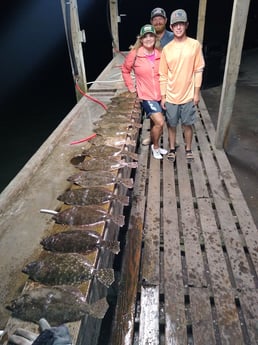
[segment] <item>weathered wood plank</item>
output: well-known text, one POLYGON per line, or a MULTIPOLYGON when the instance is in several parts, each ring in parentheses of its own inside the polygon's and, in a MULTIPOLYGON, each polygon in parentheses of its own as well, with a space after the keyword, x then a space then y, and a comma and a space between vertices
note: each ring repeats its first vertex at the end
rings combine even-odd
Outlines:
POLYGON ((226 289, 222 286, 219 288, 214 289, 214 304, 216 311, 218 330, 219 328, 220 340, 222 345, 241 345, 245 344, 245 343, 241 329, 240 322, 238 315, 237 308, 235 302, 235 297, 233 291, 226 289))
MULTIPOLYGON (((187 267, 188 285, 198 287, 207 286, 207 281, 206 281, 204 265, 202 255, 199 237, 199 231, 194 208, 194 201, 191 187, 191 183, 186 160, 184 146, 181 144, 177 151, 176 165, 179 190, 180 212, 180 224, 183 234, 183 238, 185 250, 186 263, 187 267)), ((182 130, 178 125, 178 131, 182 130)))
POLYGON ((209 290, 204 288, 189 288, 190 296, 190 303, 192 324, 194 344, 203 345, 209 344, 210 345, 215 345, 216 343, 215 334, 213 324, 212 313, 210 301, 209 290))
POLYGON ((198 214, 201 227, 201 236, 203 240, 203 251, 208 264, 206 275, 209 276, 209 285, 212 287, 224 286, 230 290, 232 287, 226 261, 223 251, 223 245, 220 233, 216 219, 216 215, 212 207, 213 200, 209 193, 207 186, 207 182, 202 165, 200 157, 195 142, 193 144, 195 159, 194 164, 191 164, 191 169, 196 199, 198 214))
POLYGON ((257 289, 253 290, 247 289, 249 290, 244 290, 239 293, 240 306, 245 322, 250 342, 251 345, 257 345, 258 343, 258 293, 257 289))
POLYGON ((160 161, 155 159, 151 156, 150 160, 149 177, 148 186, 147 205, 145 222, 144 237, 144 244, 142 260, 142 280, 144 284, 151 285, 159 285, 159 268, 160 260, 159 256, 160 242, 160 165, 160 161))
MULTIPOLYGON (((121 279, 115 314, 112 325, 112 332, 110 342, 110 344, 118 345, 119 344, 127 345, 133 344, 135 308, 138 282, 139 276, 143 227, 144 223, 145 205, 146 201, 145 194, 145 186, 147 175, 148 150, 141 150, 139 154, 139 162, 135 178, 131 213, 129 226, 126 238, 126 242, 121 273, 121 279)), ((145 123, 143 127, 143 132, 144 134, 149 126, 145 123)))
MULTIPOLYGON (((174 165, 165 158, 163 160, 163 229, 164 251, 164 288, 165 310, 165 344, 170 345, 187 344, 187 333, 184 298, 184 288, 181 257, 180 236, 178 222, 178 218, 177 199, 175 183, 174 165)), ((167 142, 167 130, 164 130, 163 141, 167 142)))
POLYGON ((237 288, 254 287, 254 281, 244 250, 244 245, 235 223, 230 206, 230 202, 225 191, 224 185, 222 184, 220 171, 214 159, 213 153, 211 151, 211 146, 207 139, 205 132, 200 120, 197 120, 195 126, 196 131, 198 138, 198 142, 200 146, 204 164, 216 209, 222 238, 225 244, 225 248, 229 257, 232 271, 234 275, 235 284, 237 288))
POLYGON ((140 321, 139 336, 139 345, 144 345, 148 344, 155 345, 160 345, 159 336, 159 285, 155 286, 142 286, 141 291, 141 305, 140 321))
POLYGON ((215 130, 212 122, 203 99, 202 98, 200 104, 200 108, 201 116, 203 121, 209 137, 211 141, 212 148, 214 153, 221 172, 221 179, 222 177, 224 182, 235 212, 237 217, 237 222, 239 223, 241 232, 244 236, 245 241, 256 272, 256 277, 258 274, 258 232, 249 209, 237 182, 229 162, 224 151, 216 149, 214 144, 215 138, 215 130))

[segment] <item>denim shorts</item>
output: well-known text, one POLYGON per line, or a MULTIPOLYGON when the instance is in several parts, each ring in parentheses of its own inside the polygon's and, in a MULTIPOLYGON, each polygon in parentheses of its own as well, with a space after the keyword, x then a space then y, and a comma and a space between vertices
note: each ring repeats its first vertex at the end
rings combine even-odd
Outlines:
POLYGON ((163 111, 163 110, 160 104, 160 101, 156 101, 144 100, 140 102, 142 103, 141 104, 143 109, 146 115, 146 118, 148 118, 154 113, 160 112, 161 114, 163 111))
POLYGON ((182 125, 193 125, 195 121, 196 115, 196 108, 193 101, 183 104, 174 104, 167 102, 165 103, 166 109, 166 121, 170 127, 176 127, 180 120, 182 125))

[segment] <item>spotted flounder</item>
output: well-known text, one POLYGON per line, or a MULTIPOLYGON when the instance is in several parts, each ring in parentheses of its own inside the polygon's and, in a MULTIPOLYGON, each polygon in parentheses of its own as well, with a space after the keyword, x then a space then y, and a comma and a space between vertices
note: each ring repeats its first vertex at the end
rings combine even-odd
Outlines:
POLYGON ((22 270, 22 272, 28 275, 34 281, 47 285, 68 285, 77 284, 91 279, 94 277, 105 286, 108 287, 114 282, 114 271, 110 268, 96 269, 86 260, 84 255, 77 253, 58 253, 48 252, 44 258, 28 263, 22 270))
POLYGON ((101 222, 112 220, 116 224, 120 226, 124 226, 124 215, 113 215, 109 213, 103 209, 99 206, 95 205, 89 205, 87 206, 73 206, 64 210, 59 212, 51 210, 43 209, 40 210, 41 213, 45 213, 52 214, 55 221, 60 224, 75 225, 94 225, 101 222))
POLYGON ((95 170, 97 171, 81 171, 68 177, 67 180, 82 187, 89 188, 89 187, 104 186, 112 185, 117 184, 121 184, 126 187, 129 188, 133 188, 133 179, 131 178, 122 178, 118 177, 111 172, 99 170, 95 170))
POLYGON ((123 205, 129 205, 129 197, 127 196, 119 195, 115 194, 107 188, 101 187, 89 187, 91 188, 72 189, 66 191, 57 197, 58 200, 63 202, 69 205, 77 205, 82 206, 95 204, 95 205, 107 203, 111 201, 117 201, 123 205))
POLYGON ((91 140, 91 144, 97 146, 107 145, 109 146, 120 147, 124 145, 129 146, 135 147, 136 145, 136 141, 131 139, 128 137, 124 137, 124 135, 118 136, 108 136, 106 135, 104 136, 100 134, 98 134, 91 140))
POLYGON ((109 306, 105 297, 91 304, 87 303, 84 296, 78 288, 70 286, 54 286, 52 287, 39 287, 26 291, 16 299, 12 300, 10 304, 6 308, 12 312, 12 316, 25 321, 38 323, 41 318, 47 319, 51 326, 58 326, 64 323, 78 321, 84 316, 88 314, 95 318, 101 319, 104 317, 109 306))
POLYGON ((46 251, 59 252, 82 253, 86 254, 97 249, 102 248, 109 250, 114 254, 118 254, 120 250, 120 242, 115 240, 113 241, 108 240, 104 240, 97 231, 92 230, 79 229, 69 230, 54 234, 46 237, 42 239, 40 243, 46 251))
POLYGON ((106 159, 102 158, 94 158, 86 160, 85 160, 77 165, 76 164, 76 168, 87 171, 105 170, 109 171, 116 170, 126 167, 133 168, 137 168, 138 165, 137 162, 126 162, 122 160, 118 160, 113 158, 106 159))
POLYGON ((116 156, 126 156, 133 159, 134 160, 138 160, 138 156, 136 153, 128 151, 129 150, 119 149, 119 148, 106 145, 100 146, 95 146, 93 145, 88 149, 82 151, 81 155, 94 157, 99 158, 109 157, 116 156))

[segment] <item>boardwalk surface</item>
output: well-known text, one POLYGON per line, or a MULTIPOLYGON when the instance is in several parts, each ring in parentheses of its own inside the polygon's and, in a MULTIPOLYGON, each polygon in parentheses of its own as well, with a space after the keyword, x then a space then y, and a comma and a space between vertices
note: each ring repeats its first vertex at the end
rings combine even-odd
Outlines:
MULTIPOLYGON (((216 149, 214 145, 215 130, 203 100, 201 100, 194 129, 194 162, 186 164, 182 129, 178 127, 177 141, 179 145, 175 164, 165 158, 161 161, 152 158, 150 148, 139 144, 136 151, 139 155, 126 234, 118 295, 109 338, 100 344, 126 345, 258 345, 258 232, 224 151, 216 149)), ((92 133, 92 124, 104 112, 96 105, 83 98, 59 127, 4 192, 0 201, 2 235, 0 243, 1 262, 6 262, 1 270, 8 273, 7 278, 2 274, 2 293, 11 277, 16 277, 23 263, 37 253, 39 240, 49 225, 49 220, 30 216, 38 213, 41 207, 55 209, 60 206, 56 199, 57 193, 69 187, 66 178, 75 170, 68 162, 78 150, 67 145, 73 140, 92 133), (10 247, 10 243, 20 246, 18 251, 15 246, 10 247), (15 220, 12 210, 17 210, 15 220), (16 266, 10 261, 13 256, 16 266), (24 235, 17 238, 17 233, 24 235), (4 241, 7 236, 10 240, 4 241)), ((124 89, 119 68, 123 60, 118 55, 100 75, 97 86, 91 88, 91 95, 107 103, 116 93, 121 93, 124 89), (106 81, 112 82, 111 86, 106 81)), ((87 317, 81 322, 69 324, 75 345, 97 345, 101 324, 93 318, 87 317)), ((87 290, 87 300, 94 301, 102 294, 103 290, 94 284, 87 290)), ((113 259, 102 255, 98 260, 97 267, 112 265, 113 259)), ((146 135, 150 124, 144 119, 142 128, 139 132, 140 139, 146 135)), ((165 149, 168 144, 167 133, 165 129, 162 139, 165 149)), ((110 236, 117 237, 119 230, 108 228, 110 236)), ((12 318, 7 325, 17 326, 12 318)), ((126 169, 126 177, 131 171, 126 169)))
MULTIPOLYGON (((149 147, 139 146, 140 160, 135 182, 131 219, 127 237, 127 246, 124 255, 121 290, 119 296, 110 344, 136 344, 211 345, 215 344, 228 345, 258 344, 258 232, 224 151, 216 149, 214 145, 215 131, 203 100, 199 107, 194 132, 194 162, 190 164, 186 163, 182 128, 178 128, 177 141, 180 145, 177 151, 176 162, 172 163, 165 158, 161 161, 153 159, 149 147), (138 294, 132 286, 132 278, 128 281, 128 272, 134 274, 137 269, 138 294), (137 264, 135 252, 142 253, 137 264), (133 266, 134 272, 130 270, 133 266)), ((141 137, 146 135, 150 123, 145 119, 141 137)), ((163 147, 167 147, 167 130, 163 135, 163 147)))

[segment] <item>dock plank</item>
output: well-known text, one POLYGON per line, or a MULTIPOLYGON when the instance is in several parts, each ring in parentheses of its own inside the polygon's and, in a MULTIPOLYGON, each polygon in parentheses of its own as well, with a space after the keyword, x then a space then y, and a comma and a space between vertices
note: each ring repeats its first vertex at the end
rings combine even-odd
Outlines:
MULTIPOLYGON (((177 200, 174 171, 174 165, 165 158, 163 161, 163 230, 164 252, 164 288, 165 310, 165 344, 187 344, 187 325, 185 312, 184 293, 184 288, 180 240, 180 235, 179 231, 178 218, 177 200)), ((167 131, 165 128, 162 141, 167 142, 167 131)))
MULTIPOLYGON (((147 170, 148 156, 148 149, 142 149, 139 154, 139 163, 135 177, 132 201, 131 215, 126 240, 126 244, 121 272, 121 279, 120 283, 121 287, 118 294, 115 314, 112 325, 112 331, 110 343, 114 345, 122 344, 125 345, 133 343, 134 334, 135 312, 135 306, 137 298, 137 291, 140 268, 141 252, 142 242, 144 221, 146 198, 146 191, 145 182, 147 178, 148 168, 147 170)), ((142 133, 145 133, 149 127, 149 125, 146 121, 143 125, 142 133)))
MULTIPOLYGON (((220 170, 217 165, 212 151, 203 127, 201 121, 197 121, 195 127, 198 137, 198 143, 201 149, 202 157, 212 194, 212 195, 216 209, 221 235, 224 241, 225 249, 230 261, 230 265, 234 276, 235 285, 239 288, 250 287, 250 288, 255 287, 254 279, 247 260, 244 249, 244 244, 235 223, 230 206, 230 201, 227 196, 224 186, 221 180, 220 170)), ((224 159, 227 159, 225 155, 224 159)))
POLYGON ((209 291, 208 289, 200 288, 190 288, 190 304, 194 343, 200 345, 204 345, 208 344, 211 345, 215 345, 216 343, 215 331, 214 331, 212 314, 209 291))
POLYGON ((214 145, 215 139, 215 130, 203 99, 201 99, 200 106, 201 117, 210 140, 216 159, 221 171, 221 176, 224 182, 232 204, 237 217, 237 220, 240 226, 241 231, 244 236, 244 239, 254 266, 256 278, 258 274, 258 231, 246 202, 240 189, 238 183, 230 165, 228 159, 225 159, 225 154, 224 150, 217 150, 214 145))
MULTIPOLYGON (((177 151, 176 166, 179 191, 180 213, 180 225, 182 229, 187 269, 188 285, 198 287, 207 286, 207 282, 205 274, 204 264, 202 254, 199 237, 200 235, 195 213, 193 197, 189 172, 188 171, 188 165, 186 161, 185 154, 184 145, 181 144, 177 151)), ((179 127, 179 133, 181 130, 180 125, 179 127)), ((180 142, 183 142, 182 138, 180 142)))

